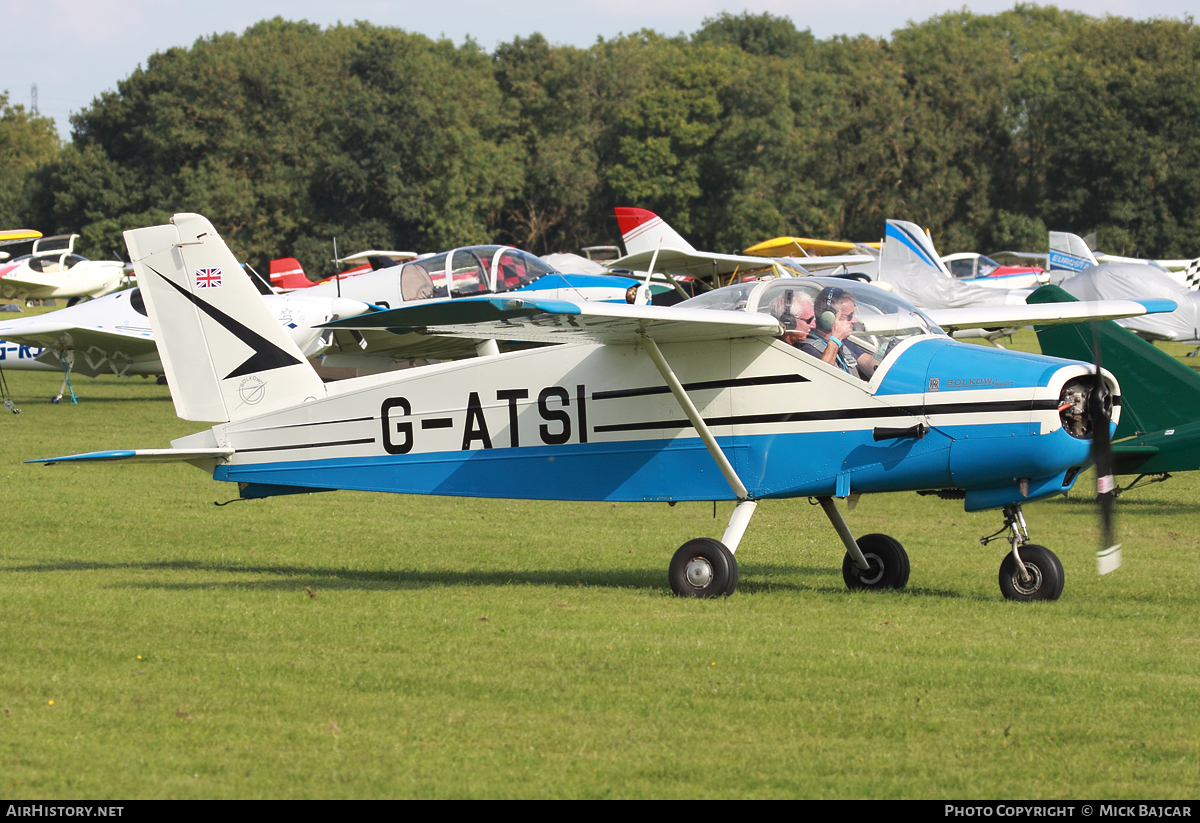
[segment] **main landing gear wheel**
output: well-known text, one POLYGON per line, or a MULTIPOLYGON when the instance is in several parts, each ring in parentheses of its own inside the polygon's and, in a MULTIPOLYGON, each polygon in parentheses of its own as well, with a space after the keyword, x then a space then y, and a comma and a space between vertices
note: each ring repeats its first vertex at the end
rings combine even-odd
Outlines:
POLYGON ((733 553, 720 541, 710 538, 697 538, 682 545, 674 555, 669 568, 669 579, 671 587, 675 594, 684 597, 710 598, 731 595, 736 588, 738 580, 738 568, 733 553))
POLYGON ((1030 579, 1022 581, 1013 553, 1007 554, 1001 564, 999 574, 999 585, 1005 599, 1018 601, 1055 600, 1059 598, 1063 590, 1065 579, 1063 568, 1055 553, 1042 546, 1028 543, 1018 547, 1021 561, 1030 579))
POLYGON ((881 534, 867 534, 855 540, 869 565, 867 570, 859 569, 848 551, 844 558, 842 571, 845 583, 849 589, 901 589, 907 584, 910 572, 910 564, 907 554, 901 544, 892 537, 881 534))

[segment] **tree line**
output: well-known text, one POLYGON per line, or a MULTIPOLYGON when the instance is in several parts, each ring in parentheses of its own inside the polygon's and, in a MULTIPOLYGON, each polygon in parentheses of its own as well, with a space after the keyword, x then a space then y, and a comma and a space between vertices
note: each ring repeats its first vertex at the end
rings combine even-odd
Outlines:
POLYGON ((1096 234, 1103 250, 1128 256, 1200 256, 1200 30, 1192 21, 1095 18, 1047 6, 1019 5, 996 15, 951 12, 895 31, 890 38, 838 37, 822 40, 771 14, 720 15, 688 37, 641 31, 580 48, 550 44, 538 33, 486 50, 365 23, 327 27, 276 18, 154 55, 72 119, 72 140, 60 146, 52 123, 0 98, 0 226, 82 233, 84 252, 99 257, 123 249, 122 230, 164 221, 178 210, 208 215, 238 254, 258 266, 271 257, 295 255, 311 273, 327 272, 333 236, 343 252, 378 247, 430 252, 464 244, 501 241, 543 253, 619 241, 613 205, 638 205, 661 214, 699 248, 729 252, 780 234, 855 240, 878 240, 889 216, 928 226, 940 251, 1045 250, 1047 228, 1096 234))

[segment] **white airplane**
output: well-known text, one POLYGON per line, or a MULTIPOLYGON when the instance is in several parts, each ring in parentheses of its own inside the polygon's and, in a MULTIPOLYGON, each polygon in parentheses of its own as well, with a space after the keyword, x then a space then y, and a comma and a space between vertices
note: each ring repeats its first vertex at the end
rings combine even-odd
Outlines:
POLYGON ((647 210, 629 207, 615 207, 615 211, 627 254, 615 260, 604 260, 604 265, 612 272, 631 272, 643 281, 636 303, 645 304, 651 280, 656 276, 664 278, 681 297, 691 297, 678 282, 678 278, 693 278, 719 285, 737 280, 752 279, 765 276, 786 276, 807 274, 806 270, 793 264, 791 259, 777 259, 749 254, 727 254, 698 251, 659 216, 647 210))
POLYGON ((74 244, 79 235, 72 234, 38 239, 34 242, 31 254, 21 256, 0 264, 0 297, 23 300, 36 300, 62 298, 98 297, 113 291, 121 286, 125 278, 125 264, 118 261, 91 261, 73 252, 74 244))
MULTIPOLYGON (((19 370, 60 370, 65 377, 61 390, 51 402, 58 403, 68 391, 75 400, 70 378, 77 373, 92 377, 110 373, 122 377, 137 375, 149 376, 165 374, 140 288, 132 288, 42 315, 0 321, 0 367, 19 370)), ((284 295, 264 294, 259 298, 305 357, 319 356, 329 345, 331 333, 318 328, 325 323, 371 310, 362 301, 301 293, 284 295)), ((228 288, 229 283, 218 269, 206 273, 208 289, 228 288)))
POLYGON ((760 500, 817 497, 846 549, 841 571, 850 589, 903 588, 909 579, 909 558, 898 541, 885 535, 853 536, 834 501, 876 492, 934 489, 965 500, 966 510, 1003 508, 1007 536, 999 583, 1005 597, 1016 600, 1056 600, 1063 588, 1062 566, 1050 550, 1030 542, 1021 505, 1068 490, 1090 459, 1093 430, 1108 432, 1120 408, 1116 380, 1085 363, 958 344, 937 327, 1013 322, 1046 322, 1142 314, 1147 308, 1135 302, 1063 303, 926 313, 870 284, 825 278, 775 279, 720 288, 675 308, 546 299, 509 293, 397 308, 378 314, 379 326, 424 326, 430 334, 541 341, 555 345, 324 384, 245 281, 234 277, 225 289, 203 289, 201 273, 237 264, 209 221, 197 214, 176 214, 171 224, 125 232, 180 418, 216 423, 163 449, 106 451, 30 462, 189 462, 237 486, 244 499, 338 489, 505 498, 632 501, 737 500, 723 537, 691 539, 676 552, 667 573, 673 590, 684 596, 711 597, 731 594, 739 581, 735 553, 760 500), (824 330, 837 329, 874 362, 869 381, 783 342, 784 327, 769 308, 801 294, 816 306, 831 306, 817 321, 824 330))
MULTIPOLYGON (((335 281, 326 281, 304 290, 305 294, 331 297, 339 294, 381 308, 394 308, 420 302, 446 302, 486 294, 518 294, 527 298, 625 302, 627 292, 638 284, 633 279, 607 274, 565 274, 531 253, 510 246, 484 245, 458 248, 400 263, 376 255, 371 257, 373 270, 335 281)), ((494 340, 474 341, 426 335, 418 330, 395 328, 331 332, 330 350, 323 357, 322 366, 380 372, 390 370, 399 363, 424 358, 451 359, 498 352, 498 346, 494 340)))
MULTIPOLYGON (((1161 299, 1173 301, 1178 307, 1175 311, 1146 317, 1121 319, 1116 322, 1147 340, 1163 340, 1200 346, 1200 291, 1183 286, 1167 272, 1143 263, 1100 263, 1088 267, 1060 283, 1060 287, 1079 300, 1114 299, 1161 299)), ((1196 356, 1198 349, 1187 356, 1196 356)))
MULTIPOLYGON (((669 262, 656 264, 655 270, 672 271, 676 274, 705 275, 706 268, 724 277, 733 272, 749 273, 755 277, 773 276, 790 277, 822 273, 807 267, 831 262, 844 270, 833 276, 870 281, 890 290, 923 309, 945 309, 975 306, 1022 305, 1029 290, 987 288, 962 281, 953 275, 939 256, 927 234, 914 224, 897 220, 886 220, 885 237, 878 252, 858 244, 864 253, 853 255, 833 255, 808 258, 765 258, 754 255, 724 255, 697 251, 657 215, 641 209, 622 208, 617 210, 627 247, 633 252, 617 263, 641 264, 652 259, 655 254, 669 262)), ((761 245, 765 252, 780 245, 770 241, 761 245)))
POLYGON ((1049 232, 1048 272, 1064 272, 1069 276, 1083 271, 1092 266, 1108 263, 1148 266, 1159 270, 1181 286, 1193 290, 1200 289, 1200 258, 1190 259, 1149 259, 1118 256, 1094 251, 1083 238, 1071 233, 1061 232, 1049 232))

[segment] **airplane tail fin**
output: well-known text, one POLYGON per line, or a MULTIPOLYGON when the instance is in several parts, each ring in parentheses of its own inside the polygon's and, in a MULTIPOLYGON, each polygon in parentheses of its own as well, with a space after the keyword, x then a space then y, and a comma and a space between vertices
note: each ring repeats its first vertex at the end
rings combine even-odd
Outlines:
POLYGON ((1048 266, 1050 271, 1061 270, 1078 272, 1090 266, 1098 265, 1098 261, 1091 250, 1083 239, 1074 234, 1068 233, 1051 231, 1049 235, 1049 249, 1048 266))
MULTIPOLYGON (((1121 438, 1139 432, 1152 432, 1181 427, 1195 420, 1195 410, 1200 407, 1200 374, 1113 321, 1094 321, 1098 328, 1104 368, 1113 373, 1121 387, 1121 414, 1115 438, 1121 438)), ((1048 355, 1094 363, 1091 325, 1081 323, 1038 328, 1037 333, 1042 352, 1048 355)), ((1076 299, 1057 286, 1045 285, 1028 297, 1028 303, 1070 302, 1076 299)))
POLYGON ((937 252, 927 234, 916 225, 906 221, 887 219, 886 224, 886 232, 880 255, 882 268, 887 269, 890 265, 898 268, 921 267, 933 269, 943 274, 948 278, 952 276, 937 252))
POLYGON ((307 276, 298 260, 290 257, 270 260, 270 282, 273 287, 286 291, 308 288, 314 284, 307 276))
POLYGON ((323 383, 275 317, 209 221, 197 214, 176 214, 170 224, 127 231, 124 235, 136 272, 178 415, 188 420, 224 422, 247 418, 325 396, 323 383))
POLYGON ((659 247, 691 252, 695 251, 694 247, 684 239, 660 217, 647 210, 629 207, 615 207, 615 212, 626 248, 627 256, 642 252, 650 252, 659 247))

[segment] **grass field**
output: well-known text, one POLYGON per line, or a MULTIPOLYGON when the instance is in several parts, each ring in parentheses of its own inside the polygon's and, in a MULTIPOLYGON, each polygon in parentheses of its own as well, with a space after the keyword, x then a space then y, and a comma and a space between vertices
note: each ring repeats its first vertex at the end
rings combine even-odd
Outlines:
POLYGON ((1195 798, 1200 792, 1200 480, 1192 474, 1127 494, 1118 505, 1126 566, 1103 579, 1095 575, 1096 526, 1087 475, 1071 496, 1026 507, 1032 538, 1058 552, 1066 571, 1066 590, 1058 603, 1015 604, 1002 600, 996 578, 1004 549, 977 542, 1002 524, 998 513, 964 514, 960 503, 907 494, 866 497, 847 519, 855 533, 886 531, 905 543, 913 563, 909 589, 890 593, 848 593, 839 573, 843 551, 821 511, 804 500, 764 502, 738 551, 742 579, 736 596, 716 601, 678 600, 668 589, 665 570, 674 549, 691 536, 720 536, 732 504, 661 505, 489 501, 340 492, 214 506, 237 492, 188 466, 27 466, 23 459, 111 447, 159 447, 202 426, 176 419, 166 388, 140 379, 78 379, 79 406, 48 404, 61 376, 6 372, 22 415, 0 415, 6 512, 0 570, 0 795, 6 798, 541 797, 1195 798))

